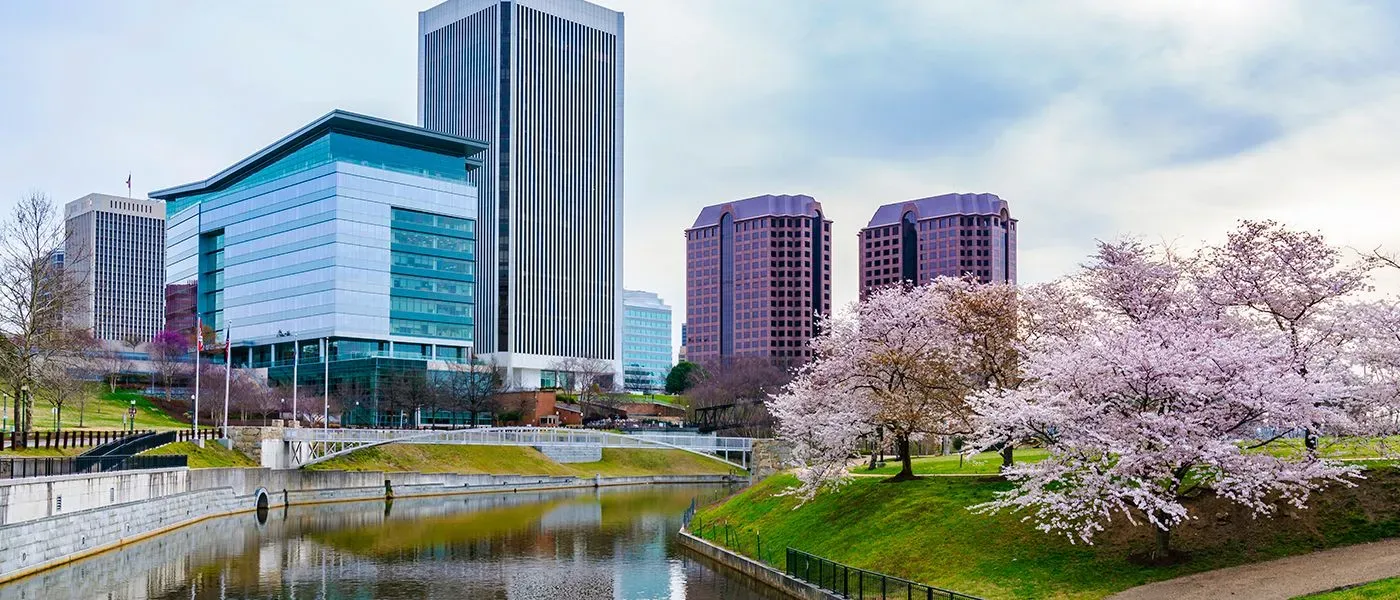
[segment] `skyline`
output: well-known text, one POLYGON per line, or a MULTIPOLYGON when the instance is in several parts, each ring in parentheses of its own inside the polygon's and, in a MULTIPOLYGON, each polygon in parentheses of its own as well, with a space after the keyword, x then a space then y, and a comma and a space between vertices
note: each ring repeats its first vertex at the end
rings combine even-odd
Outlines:
MULTIPOLYGON (((1190 244, 1219 238, 1237 218, 1272 218, 1360 249, 1398 244, 1386 221, 1388 193, 1400 186, 1392 165, 1399 157, 1400 43, 1387 37, 1400 20, 1395 9, 1376 3, 1134 3, 1131 7, 1084 2, 1044 7, 910 3, 854 7, 831 3, 654 3, 601 2, 627 15, 624 287, 656 292, 674 306, 684 299, 684 227, 702 206, 770 193, 812 195, 834 221, 833 305, 839 308, 857 297, 857 232, 879 205, 950 192, 994 192, 1012 204, 1023 227, 1018 259, 1023 283, 1043 282, 1073 270, 1099 239, 1129 234, 1190 244)), ((335 107, 415 123, 416 14, 437 2, 368 2, 183 6, 175 3, 0 6, 0 79, 19 91, 0 101, 0 211, 31 190, 44 191, 59 205, 91 192, 120 195, 131 172, 134 196, 201 178, 335 107)))

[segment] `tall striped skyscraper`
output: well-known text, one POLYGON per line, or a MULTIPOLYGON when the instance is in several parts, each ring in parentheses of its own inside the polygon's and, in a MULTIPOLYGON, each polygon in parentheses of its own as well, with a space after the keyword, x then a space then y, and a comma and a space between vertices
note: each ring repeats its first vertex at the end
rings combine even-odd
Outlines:
POLYGON ((165 241, 165 205, 160 202, 99 194, 89 194, 66 204, 65 209, 66 229, 65 252, 53 259, 70 274, 83 281, 84 305, 72 315, 75 326, 90 330, 94 338, 115 344, 130 338, 146 342, 159 332, 164 322, 163 297, 165 241))
POLYGON ((508 387, 530 389, 556 377, 553 371, 575 359, 609 362, 621 383, 622 230, 623 14, 580 0, 450 0, 419 14, 419 119, 424 128, 486 142, 485 166, 477 171, 479 231, 476 330, 477 349, 506 371, 508 387))

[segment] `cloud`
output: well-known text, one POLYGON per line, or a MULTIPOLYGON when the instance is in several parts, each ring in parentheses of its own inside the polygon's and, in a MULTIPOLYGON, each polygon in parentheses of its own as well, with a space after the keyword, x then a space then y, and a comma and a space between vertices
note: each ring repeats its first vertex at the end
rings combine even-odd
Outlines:
MULTIPOLYGON (((1023 281, 1049 280, 1075 268, 1097 240, 1127 233, 1186 242, 1219 238, 1238 218, 1272 218, 1322 232, 1339 245, 1400 247, 1392 199, 1400 186, 1400 25, 1396 7, 1384 2, 1312 2, 1304 0, 1070 0, 1052 3, 899 0, 854 3, 831 0, 705 1, 619 0, 601 3, 626 12, 626 286, 661 293, 684 319, 684 230, 702 206, 765 193, 808 193, 820 200, 835 223, 835 302, 839 306, 856 297, 856 232, 880 204, 954 191, 999 193, 1021 221, 1019 263, 1023 281)), ((34 187, 65 201, 91 191, 119 192, 129 169, 140 191, 201 179, 336 106, 409 122, 415 119, 416 11, 433 3, 319 0, 222 4, 151 0, 136 3, 0 4, 0 207, 34 187)))

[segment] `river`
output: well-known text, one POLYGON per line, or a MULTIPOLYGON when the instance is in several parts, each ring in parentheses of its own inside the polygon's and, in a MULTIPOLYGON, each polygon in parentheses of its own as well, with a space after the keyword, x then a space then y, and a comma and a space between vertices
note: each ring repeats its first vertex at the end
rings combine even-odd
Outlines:
POLYGON ((775 598, 739 575, 732 575, 684 552, 674 543, 681 516, 693 498, 705 502, 733 491, 721 486, 654 486, 455 496, 299 506, 208 520, 1 586, 0 599, 316 599, 607 599, 742 600, 775 598))

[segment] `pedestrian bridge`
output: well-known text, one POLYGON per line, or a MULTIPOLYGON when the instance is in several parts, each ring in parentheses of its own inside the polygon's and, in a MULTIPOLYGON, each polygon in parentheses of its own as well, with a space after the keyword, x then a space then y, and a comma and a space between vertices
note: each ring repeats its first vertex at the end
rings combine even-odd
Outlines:
POLYGON ((534 447, 544 452, 578 450, 600 450, 604 448, 675 449, 712 457, 744 470, 748 470, 752 452, 752 438, 664 434, 659 433, 623 434, 592 430, 530 427, 486 427, 449 430, 320 429, 316 428, 284 429, 280 451, 273 451, 264 443, 264 465, 279 468, 298 468, 318 463, 362 449, 392 443, 415 444, 448 444, 534 447))

